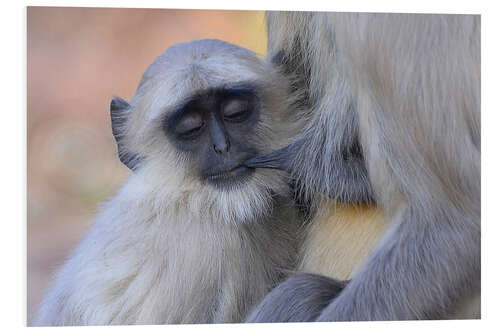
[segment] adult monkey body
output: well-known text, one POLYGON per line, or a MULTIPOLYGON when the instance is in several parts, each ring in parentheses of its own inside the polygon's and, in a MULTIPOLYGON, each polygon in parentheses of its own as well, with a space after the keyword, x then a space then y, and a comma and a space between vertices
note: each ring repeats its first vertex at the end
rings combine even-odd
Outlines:
POLYGON ((203 40, 171 47, 147 69, 135 94, 129 103, 119 98, 112 99, 111 110, 113 133, 117 141, 120 158, 133 171, 128 181, 115 197, 102 208, 91 231, 59 273, 52 289, 44 301, 38 317, 37 325, 87 325, 240 322, 248 312, 294 265, 298 222, 287 185, 275 172, 248 169, 241 164, 250 157, 276 149, 281 145, 280 138, 288 137, 285 118, 287 114, 286 79, 248 50, 216 40, 203 40))
POLYGON ((388 229, 365 264, 340 294, 325 304, 324 293, 331 288, 327 279, 313 275, 292 277, 271 292, 250 317, 248 321, 328 321, 434 319, 445 318, 457 311, 460 303, 480 293, 480 17, 468 15, 360 14, 270 12, 268 16, 269 53, 294 80, 296 90, 303 90, 305 114, 310 120, 301 137, 288 147, 249 162, 248 166, 287 169, 302 185, 306 195, 313 196, 320 191, 346 204, 375 201, 387 219, 388 229), (298 288, 309 297, 303 301, 293 295, 298 288))

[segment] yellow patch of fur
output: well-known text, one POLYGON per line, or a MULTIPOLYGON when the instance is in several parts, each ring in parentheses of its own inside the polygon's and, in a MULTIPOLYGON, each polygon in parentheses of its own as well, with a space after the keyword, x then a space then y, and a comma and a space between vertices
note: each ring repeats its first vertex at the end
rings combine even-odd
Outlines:
POLYGON ((342 280, 350 279, 363 266, 370 254, 386 231, 388 224, 383 214, 382 210, 373 205, 349 205, 328 201, 322 208, 311 223, 307 234, 300 258, 299 271, 320 274, 342 280))

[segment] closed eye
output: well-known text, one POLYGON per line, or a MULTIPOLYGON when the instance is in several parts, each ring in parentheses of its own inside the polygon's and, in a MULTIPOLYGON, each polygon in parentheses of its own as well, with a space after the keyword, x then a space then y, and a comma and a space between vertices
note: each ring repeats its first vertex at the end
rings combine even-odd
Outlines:
POLYGON ((234 99, 224 104, 223 109, 223 117, 225 121, 234 122, 241 122, 247 119, 251 112, 248 101, 238 99, 234 99))
POLYGON ((205 123, 202 118, 202 116, 198 113, 191 113, 193 114, 188 114, 181 118, 174 127, 174 131, 180 138, 185 139, 192 139, 198 136, 202 131, 205 125, 205 123))
POLYGON ((224 119, 228 121, 237 122, 242 121, 246 119, 248 114, 249 114, 249 110, 247 109, 245 109, 233 114, 224 116, 224 119))
POLYGON ((201 125, 183 132, 178 134, 183 138, 187 138, 185 139, 196 137, 202 130, 204 126, 204 123, 201 124, 201 125))

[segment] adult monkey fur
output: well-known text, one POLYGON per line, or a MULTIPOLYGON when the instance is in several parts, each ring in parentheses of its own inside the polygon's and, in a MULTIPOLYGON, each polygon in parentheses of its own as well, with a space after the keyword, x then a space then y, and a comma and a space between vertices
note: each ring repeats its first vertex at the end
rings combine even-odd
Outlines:
POLYGON ((251 308, 275 285, 282 280, 295 263, 298 218, 292 204, 288 186, 275 171, 250 169, 242 165, 243 161, 257 154, 266 153, 284 144, 279 138, 287 138, 286 118, 288 113, 286 80, 275 70, 248 50, 217 40, 203 40, 173 46, 160 56, 146 71, 130 104, 118 97, 111 101, 111 118, 120 158, 133 172, 125 185, 101 210, 92 229, 59 273, 39 312, 37 325, 88 325, 235 322, 242 321, 251 308))
MULTIPOLYGON (((341 293, 326 302, 325 297, 333 280, 311 274, 292 277, 273 290, 247 319, 251 322, 294 321, 334 321, 436 319, 449 318, 460 312, 468 301, 476 302, 474 312, 460 315, 467 318, 479 316, 480 280, 480 16, 467 15, 358 14, 270 12, 268 16, 268 53, 294 81, 294 89, 303 93, 303 100, 298 109, 310 121, 301 136, 292 144, 271 154, 248 161, 248 166, 284 169, 291 173, 310 198, 322 192, 340 203, 339 213, 353 215, 367 226, 370 218, 364 214, 375 214, 373 230, 384 235, 369 236, 358 228, 359 234, 350 234, 349 221, 336 221, 335 208, 321 208, 331 220, 321 225, 314 223, 302 259, 305 266, 309 257, 314 257, 317 265, 337 265, 342 258, 323 256, 331 252, 349 252, 349 244, 331 244, 332 251, 315 248, 318 244, 328 247, 328 237, 320 235, 329 232, 340 240, 350 237, 353 242, 364 244, 367 236, 376 245, 368 258, 360 255, 348 274, 356 273, 341 293), (346 212, 345 204, 375 202, 379 210, 366 206, 346 212), (341 228, 345 234, 336 234, 327 228, 341 228)), ((308 267, 314 272, 314 264, 308 267)))

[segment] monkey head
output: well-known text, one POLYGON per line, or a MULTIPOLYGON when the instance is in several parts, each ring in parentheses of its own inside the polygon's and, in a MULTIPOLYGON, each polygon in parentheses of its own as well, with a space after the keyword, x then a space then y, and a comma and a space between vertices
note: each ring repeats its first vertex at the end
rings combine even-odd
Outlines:
POLYGON ((271 151, 283 144, 282 138, 287 138, 287 96, 286 82, 272 66, 259 58, 252 51, 218 40, 200 40, 173 46, 163 53, 146 70, 136 92, 129 103, 120 98, 113 98, 110 107, 113 133, 117 143, 120 160, 133 171, 133 177, 137 178, 158 196, 167 192, 188 195, 190 200, 204 198, 206 204, 217 204, 226 214, 233 215, 237 212, 265 212, 275 194, 287 191, 285 183, 278 175, 276 171, 250 168, 243 164, 246 160, 271 151))

